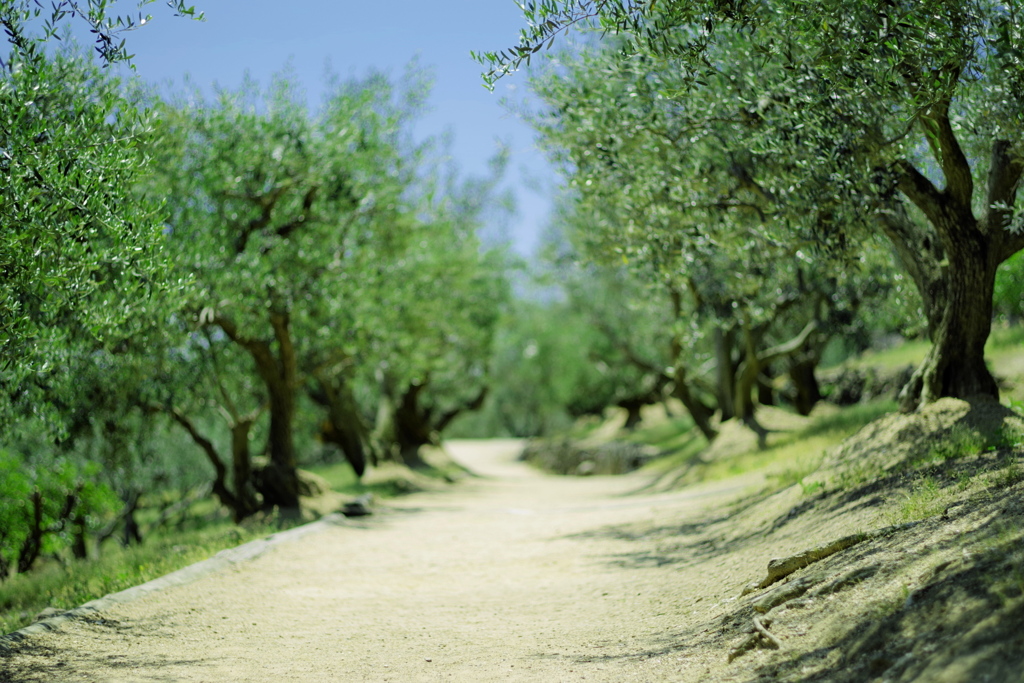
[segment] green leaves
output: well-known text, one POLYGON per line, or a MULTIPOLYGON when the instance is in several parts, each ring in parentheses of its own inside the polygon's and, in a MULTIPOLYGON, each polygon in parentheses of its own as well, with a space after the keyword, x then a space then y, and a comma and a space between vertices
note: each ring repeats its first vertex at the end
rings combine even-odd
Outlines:
POLYGON ((399 392, 413 383, 427 387, 419 398, 433 408, 479 394, 499 308, 509 295, 501 260, 483 250, 475 234, 490 206, 503 163, 495 162, 493 178, 461 180, 432 142, 412 143, 410 127, 423 99, 424 79, 415 77, 399 87, 377 73, 349 82, 332 81, 331 91, 317 112, 309 111, 297 86, 284 74, 263 91, 252 82, 207 102, 199 93, 159 105, 162 137, 149 151, 157 159, 145 193, 168 199, 167 246, 181 272, 194 273, 198 286, 185 308, 200 327, 216 327, 243 346, 264 345, 278 355, 287 343, 294 346, 300 384, 313 375, 328 382, 358 385, 358 397, 369 404, 380 391, 379 373, 399 392), (288 339, 284 341, 268 322, 273 315, 288 315, 288 339))
POLYGON ((7 373, 3 383, 8 392, 16 392, 23 378, 48 364, 54 355, 43 339, 91 339, 93 344, 113 343, 164 314, 154 299, 166 288, 161 229, 155 206, 138 200, 131 191, 144 160, 136 145, 145 136, 147 122, 134 103, 121 93, 121 84, 79 58, 58 55, 50 59, 35 53, 16 55, 0 82, 0 219, 5 228, 0 244, 0 358, 7 373))
MULTIPOLYGON (((95 37, 95 50, 102 61, 107 64, 122 62, 130 63, 132 55, 127 52, 125 39, 121 37, 124 33, 141 28, 152 19, 151 15, 142 13, 141 9, 156 0, 138 0, 139 13, 119 15, 110 14, 109 9, 114 2, 107 0, 51 0, 47 12, 39 0, 1 0, 0 5, 0 23, 4 27, 8 40, 23 57, 41 54, 43 44, 51 40, 61 40, 63 31, 71 20, 83 21, 95 37), (41 21, 42 34, 33 34, 27 27, 41 21)), ((187 5, 181 0, 168 0, 166 4, 174 10, 174 16, 187 17, 199 21, 204 19, 202 12, 196 13, 195 7, 187 5)))

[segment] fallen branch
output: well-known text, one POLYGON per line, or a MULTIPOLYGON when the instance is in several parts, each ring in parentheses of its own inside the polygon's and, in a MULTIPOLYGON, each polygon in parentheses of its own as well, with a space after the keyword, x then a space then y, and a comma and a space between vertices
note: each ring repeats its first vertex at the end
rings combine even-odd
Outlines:
POLYGON ((773 649, 782 649, 782 643, 762 625, 758 617, 754 616, 753 621, 754 626, 758 633, 759 633, 775 645, 773 649))
MULTIPOLYGON (((753 620, 753 629, 747 630, 750 635, 731 650, 728 656, 728 662, 731 662, 740 656, 758 647, 767 647, 771 649, 782 649, 782 644, 777 638, 767 631, 767 629, 760 619, 756 617, 753 620)), ((771 617, 766 617, 766 621, 770 622, 771 617)))
POLYGON ((873 531, 851 535, 794 555, 783 558, 774 558, 769 561, 767 577, 758 584, 752 584, 744 590, 744 594, 760 589, 766 588, 774 583, 807 566, 867 540, 871 540, 888 536, 899 531, 905 530, 920 524, 920 520, 904 524, 891 526, 873 531))

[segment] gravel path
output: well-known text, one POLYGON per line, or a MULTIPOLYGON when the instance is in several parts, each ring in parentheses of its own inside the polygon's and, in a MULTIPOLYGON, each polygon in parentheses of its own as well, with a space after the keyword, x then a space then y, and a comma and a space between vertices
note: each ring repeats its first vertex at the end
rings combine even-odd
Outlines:
POLYGON ((56 632, 33 635, 7 663, 9 677, 18 681, 590 681, 700 680, 707 664, 724 660, 724 653, 688 650, 680 635, 693 629, 705 606, 735 596, 751 571, 731 569, 726 558, 686 564, 659 561, 659 546, 668 536, 649 530, 682 528, 706 518, 709 508, 735 499, 749 480, 732 480, 671 493, 645 494, 643 476, 568 478, 544 476, 514 461, 521 444, 510 441, 450 443, 453 457, 479 475, 441 493, 416 494, 381 506, 373 517, 337 523, 278 545, 256 559, 210 574, 188 585, 171 587, 105 610, 97 620, 65 622, 56 632))

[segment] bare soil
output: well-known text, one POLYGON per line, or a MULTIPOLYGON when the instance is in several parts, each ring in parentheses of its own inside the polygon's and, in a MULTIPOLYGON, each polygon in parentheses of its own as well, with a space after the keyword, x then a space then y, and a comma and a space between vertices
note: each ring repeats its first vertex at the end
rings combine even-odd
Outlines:
POLYGON ((0 681, 804 681, 1024 681, 1024 556, 1022 552, 1024 484, 1013 475, 1010 452, 983 453, 928 467, 944 509, 907 524, 891 519, 896 501, 909 499, 922 473, 890 467, 879 476, 841 486, 826 482, 811 494, 798 484, 771 493, 758 473, 669 492, 658 491, 648 474, 581 478, 546 476, 516 461, 519 441, 455 442, 448 446, 456 460, 477 474, 442 492, 420 492, 378 507, 373 517, 322 525, 320 530, 280 544, 252 561, 147 596, 24 639, 0 663, 0 681), (856 541, 766 585, 768 562, 858 534, 856 541), (979 483, 958 487, 965 467, 979 483), (985 472, 1010 472, 988 480, 985 472))

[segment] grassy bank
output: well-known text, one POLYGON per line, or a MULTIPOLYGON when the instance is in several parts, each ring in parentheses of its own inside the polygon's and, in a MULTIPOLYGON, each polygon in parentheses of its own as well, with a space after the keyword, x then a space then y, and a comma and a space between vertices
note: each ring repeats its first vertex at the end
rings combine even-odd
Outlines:
MULTIPOLYGON (((0 634, 6 634, 31 623, 39 612, 48 607, 67 610, 103 596, 135 586, 211 557, 220 551, 266 536, 303 522, 255 518, 236 526, 213 498, 197 501, 183 513, 180 523, 157 528, 146 534, 143 544, 124 547, 112 540, 104 544, 98 559, 84 561, 69 559, 44 558, 33 571, 23 575, 17 575, 0 584, 0 634)), ((312 472, 326 480, 332 491, 348 497, 370 492, 379 497, 388 497, 402 493, 401 487, 389 481, 366 484, 359 481, 348 464, 337 463, 310 468, 312 472)), ((154 520, 158 512, 151 509, 141 511, 137 519, 143 528, 154 520)), ((163 505, 175 502, 162 496, 163 505)))
POLYGON ((90 561, 58 561, 50 559, 28 574, 15 576, 0 585, 0 633, 8 633, 31 623, 36 615, 45 608, 72 609, 94 599, 135 586, 212 556, 221 550, 273 533, 278 527, 265 524, 236 525, 222 518, 208 521, 197 521, 195 528, 158 530, 147 536, 143 545, 122 547, 115 542, 105 543, 101 558, 90 561))

